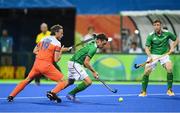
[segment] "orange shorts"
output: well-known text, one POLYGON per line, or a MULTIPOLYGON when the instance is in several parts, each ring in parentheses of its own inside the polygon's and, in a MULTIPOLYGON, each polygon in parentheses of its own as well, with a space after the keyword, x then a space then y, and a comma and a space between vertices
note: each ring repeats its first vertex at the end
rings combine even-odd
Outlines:
POLYGON ((42 60, 36 59, 32 68, 28 76, 28 78, 33 79, 35 77, 43 75, 50 79, 54 81, 59 81, 63 78, 63 74, 58 70, 56 69, 54 65, 50 62, 42 60))

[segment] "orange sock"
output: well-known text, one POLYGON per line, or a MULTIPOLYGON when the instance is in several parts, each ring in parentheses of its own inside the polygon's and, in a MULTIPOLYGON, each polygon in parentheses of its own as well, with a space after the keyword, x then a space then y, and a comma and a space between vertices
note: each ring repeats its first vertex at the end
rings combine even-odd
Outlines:
POLYGON ((10 96, 11 96, 15 97, 19 92, 23 90, 26 85, 27 85, 29 81, 27 80, 23 80, 23 81, 19 83, 11 93, 10 96))
POLYGON ((54 93, 56 94, 61 91, 61 90, 65 88, 65 86, 69 83, 66 81, 60 81, 62 82, 58 82, 58 83, 55 87, 55 88, 50 91, 54 93))

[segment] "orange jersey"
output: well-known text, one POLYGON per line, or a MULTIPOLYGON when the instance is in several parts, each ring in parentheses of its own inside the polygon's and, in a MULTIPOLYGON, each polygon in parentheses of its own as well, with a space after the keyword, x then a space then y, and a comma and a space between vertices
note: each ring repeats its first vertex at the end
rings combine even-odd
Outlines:
POLYGON ((53 36, 48 36, 44 38, 37 44, 37 45, 39 49, 38 54, 36 56, 37 59, 42 60, 48 61, 50 62, 54 62, 54 55, 55 51, 60 51, 61 47, 61 43, 53 36))

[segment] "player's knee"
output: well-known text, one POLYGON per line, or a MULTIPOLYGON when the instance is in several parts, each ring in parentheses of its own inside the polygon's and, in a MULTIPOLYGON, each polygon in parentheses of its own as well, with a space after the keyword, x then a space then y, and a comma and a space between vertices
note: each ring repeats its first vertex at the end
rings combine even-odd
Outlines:
POLYGON ((150 67, 146 67, 144 73, 145 75, 149 75, 152 71, 152 68, 150 67))
POLYGON ((172 67, 173 66, 169 65, 165 67, 167 72, 170 73, 172 72, 172 67))
POLYGON ((92 81, 87 84, 89 85, 93 84, 92 83, 92 81))
POLYGON ((151 72, 151 70, 146 70, 144 73, 144 75, 149 75, 151 72))
POLYGON ((68 79, 68 85, 70 85, 74 84, 75 80, 76 79, 68 79))
POLYGON ((168 73, 172 73, 172 68, 170 67, 168 68, 166 68, 166 69, 168 73))
POLYGON ((89 87, 92 83, 92 81, 91 80, 87 81, 86 82, 86 83, 89 87))
POLYGON ((92 83, 92 81, 88 75, 83 81, 87 84, 85 85, 91 85, 92 83))
POLYGON ((173 63, 169 62, 165 64, 165 67, 168 73, 171 73, 172 71, 172 64, 173 63))
POLYGON ((28 84, 31 83, 33 79, 28 77, 23 81, 27 81, 28 84))

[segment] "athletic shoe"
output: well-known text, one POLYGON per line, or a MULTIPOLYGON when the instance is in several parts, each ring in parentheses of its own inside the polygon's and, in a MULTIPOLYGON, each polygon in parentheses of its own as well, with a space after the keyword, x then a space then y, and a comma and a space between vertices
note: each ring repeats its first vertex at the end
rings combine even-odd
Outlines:
POLYGON ((80 102, 80 100, 75 97, 75 95, 68 94, 66 97, 68 97, 66 98, 74 102, 80 102))
POLYGON ((143 97, 147 96, 147 93, 144 91, 142 91, 139 95, 139 97, 143 97))
POLYGON ((58 103, 61 103, 62 100, 54 93, 50 91, 47 92, 47 97, 52 101, 54 101, 58 103))
POLYGON ((9 101, 7 102, 12 102, 14 98, 13 96, 8 96, 7 100, 9 101))
POLYGON ((172 89, 168 89, 167 91, 167 95, 170 96, 175 96, 174 91, 173 93, 172 89))

